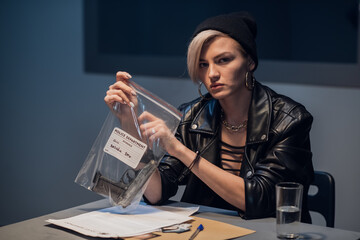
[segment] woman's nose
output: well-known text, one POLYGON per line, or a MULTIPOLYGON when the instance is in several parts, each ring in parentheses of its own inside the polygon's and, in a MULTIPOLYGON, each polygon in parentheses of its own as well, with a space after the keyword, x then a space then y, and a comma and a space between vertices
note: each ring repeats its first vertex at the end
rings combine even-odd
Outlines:
POLYGON ((210 64, 208 70, 208 75, 210 79, 214 79, 215 80, 219 78, 220 74, 218 70, 215 65, 210 64))

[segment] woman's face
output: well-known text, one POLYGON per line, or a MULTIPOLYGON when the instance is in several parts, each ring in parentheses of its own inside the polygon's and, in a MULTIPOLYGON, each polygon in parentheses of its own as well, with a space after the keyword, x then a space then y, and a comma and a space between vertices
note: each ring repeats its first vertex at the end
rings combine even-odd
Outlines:
POLYGON ((242 54, 240 51, 239 43, 229 37, 217 37, 208 43, 209 44, 204 45, 200 55, 199 66, 199 77, 211 95, 216 99, 221 99, 238 94, 245 88, 245 75, 247 71, 247 67, 248 61, 242 54))

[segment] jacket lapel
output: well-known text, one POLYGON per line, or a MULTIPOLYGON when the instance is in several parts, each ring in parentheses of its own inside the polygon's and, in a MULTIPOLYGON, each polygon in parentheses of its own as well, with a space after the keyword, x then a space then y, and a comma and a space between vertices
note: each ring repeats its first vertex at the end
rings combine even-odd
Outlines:
POLYGON ((196 115, 193 120, 190 127, 190 132, 199 133, 203 133, 211 135, 214 135, 218 131, 220 115, 220 106, 218 101, 214 99, 210 99, 212 100, 207 101, 201 108, 196 115))
POLYGON ((270 113, 272 112, 272 103, 270 100, 270 98, 264 88, 260 83, 256 82, 255 86, 253 90, 252 98, 251 103, 249 110, 248 116, 247 139, 247 145, 252 144, 264 142, 268 140, 271 117, 270 113))

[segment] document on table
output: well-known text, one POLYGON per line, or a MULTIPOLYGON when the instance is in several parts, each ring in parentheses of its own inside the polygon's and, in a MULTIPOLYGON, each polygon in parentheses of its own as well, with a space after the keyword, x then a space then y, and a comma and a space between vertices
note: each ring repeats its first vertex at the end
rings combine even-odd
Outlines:
POLYGON ((80 233, 91 237, 114 238, 128 237, 153 232, 163 227, 169 226, 185 222, 192 219, 189 216, 198 211, 199 207, 184 208, 163 206, 163 207, 143 205, 139 205, 135 210, 123 214, 122 208, 117 206, 99 210, 64 219, 57 220, 51 219, 45 221, 80 233))

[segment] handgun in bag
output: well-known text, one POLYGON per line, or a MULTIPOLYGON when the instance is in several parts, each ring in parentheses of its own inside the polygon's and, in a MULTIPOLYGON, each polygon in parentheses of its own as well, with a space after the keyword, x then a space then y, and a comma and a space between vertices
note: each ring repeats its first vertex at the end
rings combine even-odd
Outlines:
POLYGON ((103 195, 110 196, 115 203, 125 208, 130 205, 133 200, 139 191, 141 190, 157 167, 157 164, 155 160, 151 160, 140 170, 136 170, 130 169, 125 172, 119 182, 112 181, 104 176, 98 171, 95 175, 93 179, 94 184, 91 190, 98 193, 103 195))

